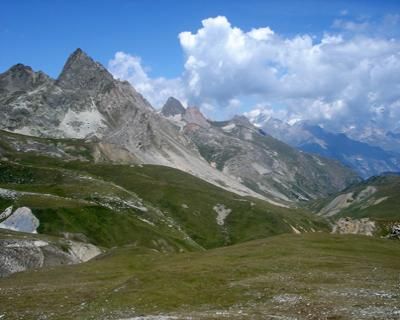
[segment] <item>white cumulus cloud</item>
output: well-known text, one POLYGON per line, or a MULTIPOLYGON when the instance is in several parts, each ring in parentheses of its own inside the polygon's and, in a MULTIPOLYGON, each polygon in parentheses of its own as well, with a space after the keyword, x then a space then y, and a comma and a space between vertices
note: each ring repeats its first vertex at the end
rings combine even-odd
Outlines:
POLYGON ((135 88, 139 92, 155 107, 158 108, 164 104, 168 97, 173 96, 185 103, 186 100, 181 78, 171 79, 167 79, 162 77, 156 78, 151 78, 142 64, 141 58, 122 52, 117 52, 112 60, 109 61, 108 68, 115 78, 129 81, 135 88))
POLYGON ((129 81, 153 103, 160 107, 168 95, 173 95, 189 103, 200 107, 211 116, 218 110, 231 114, 232 110, 240 112, 265 109, 268 114, 287 119, 305 119, 324 124, 338 130, 342 127, 352 125, 362 125, 371 120, 386 128, 399 127, 400 83, 400 40, 387 30, 397 27, 399 19, 396 14, 385 18, 380 26, 363 21, 336 20, 333 25, 320 39, 311 34, 300 34, 289 38, 281 35, 267 26, 246 31, 232 25, 225 16, 220 16, 203 20, 200 28, 194 32, 186 31, 179 34, 179 39, 185 59, 184 72, 177 79, 150 78, 142 66, 139 58, 119 52, 109 64, 109 68, 114 75, 129 81), (370 34, 364 31, 373 27, 377 31, 370 34))

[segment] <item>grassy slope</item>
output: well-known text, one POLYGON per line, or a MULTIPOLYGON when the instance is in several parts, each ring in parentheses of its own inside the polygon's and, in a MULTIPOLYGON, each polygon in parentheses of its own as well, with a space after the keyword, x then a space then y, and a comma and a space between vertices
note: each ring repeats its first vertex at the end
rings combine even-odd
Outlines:
POLYGON ((309 207, 315 211, 319 211, 331 201, 340 194, 354 193, 353 197, 357 197, 360 192, 368 187, 372 186, 377 188, 377 192, 371 196, 376 200, 384 197, 388 197, 388 199, 376 205, 370 206, 364 206, 372 197, 367 197, 361 202, 355 202, 347 208, 343 209, 339 215, 342 216, 348 214, 355 217, 364 217, 385 218, 387 219, 400 217, 400 213, 398 209, 400 206, 400 176, 394 175, 388 175, 384 176, 376 176, 352 186, 326 199, 322 199, 311 203, 309 207))
MULTIPOLYGON (((195 245, 187 241, 179 226, 202 246, 209 248, 292 231, 290 224, 299 229, 324 228, 324 224, 315 220, 303 211, 276 207, 259 200, 244 198, 217 188, 178 170, 157 166, 138 166, 95 164, 91 163, 90 147, 80 141, 63 141, 62 143, 88 161, 65 161, 31 152, 17 152, 4 141, 0 148, 3 158, 0 168, 0 188, 34 192, 38 194, 19 196, 15 199, 0 198, 0 210, 11 204, 30 206, 42 222, 40 231, 55 235, 62 231, 85 233, 92 242, 108 247, 125 244, 88 263, 16 274, 0 281, 0 316, 5 315, 7 319, 116 319, 143 314, 171 314, 180 318, 209 319, 233 318, 240 319, 379 319, 396 319, 400 313, 398 306, 399 242, 356 236, 337 236, 321 233, 294 235, 286 234, 207 251, 186 253, 158 253, 150 248, 166 251, 197 249, 195 245), (218 202, 233 210, 223 227, 216 225, 216 215, 212 208, 218 202), (148 208, 147 212, 125 207, 115 200, 104 203, 110 196, 114 199, 139 201, 148 208), (157 224, 153 226, 138 218, 144 219, 157 224)), ((41 139, 42 144, 57 144, 62 142, 41 139)))
POLYGON ((105 196, 121 200, 136 200, 137 198, 118 189, 112 185, 96 180, 81 179, 82 175, 74 171, 41 167, 35 167, 6 162, 0 162, 0 188, 34 193, 32 194, 22 194, 13 199, 1 198, 0 203, 0 210, 12 204, 14 207, 29 206, 40 221, 39 232, 58 236, 63 232, 78 233, 86 235, 91 243, 107 247, 131 243, 158 249, 168 249, 166 250, 197 248, 184 241, 184 236, 174 228, 169 228, 164 218, 159 216, 158 212, 149 205, 149 211, 145 212, 110 202, 103 201, 105 196), (143 218, 149 221, 154 220, 158 223, 157 228, 139 219, 143 218))
MULTIPOLYGON (((41 221, 40 232, 57 235, 61 232, 85 233, 93 243, 108 247, 135 242, 139 245, 158 248, 155 244, 167 240, 167 247, 182 249, 195 249, 196 245, 185 240, 186 234, 202 247, 210 248, 287 232, 293 232, 292 226, 299 230, 324 229, 325 224, 304 211, 277 207, 260 200, 242 197, 226 191, 178 170, 160 166, 134 166, 126 165, 94 164, 86 153, 87 161, 66 161, 32 152, 16 152, 9 140, 12 139, 19 141, 19 135, 11 135, 4 133, 8 139, 1 140, 8 161, 0 161, 0 188, 39 193, 35 195, 22 195, 14 201, 15 206, 29 205, 41 221), (124 207, 113 210, 103 204, 106 198, 140 201, 147 208, 147 212, 124 207), (226 219, 223 227, 216 223, 216 213, 212 208, 218 204, 222 204, 233 211, 226 219), (42 194, 55 195, 59 198, 51 198, 42 194), (151 225, 142 221, 143 218, 156 225, 151 225)), ((36 142, 45 145, 68 145, 62 150, 88 150, 89 146, 82 141, 62 141, 47 139, 40 139, 36 142), (69 143, 73 144, 75 148, 68 147, 69 143)), ((0 198, 0 211, 12 202, 0 198)), ((110 204, 115 208, 115 203, 110 204)))
POLYGON ((54 314, 48 319, 114 319, 143 314, 168 314, 197 319, 219 319, 224 318, 249 319, 396 319, 399 313, 398 302, 400 298, 398 288, 398 277, 400 270, 399 242, 359 236, 343 236, 316 233, 299 235, 283 235, 203 252, 172 254, 161 254, 138 248, 128 247, 116 249, 101 257, 85 264, 17 274, 0 281, 0 301, 7 301, 0 310, 10 319, 15 319, 19 316, 30 318, 54 314))
MULTIPOLYGON (((342 209, 339 213, 332 217, 333 221, 342 217, 361 218, 369 218, 377 222, 379 227, 379 232, 382 234, 387 234, 391 225, 400 222, 400 176, 394 175, 389 175, 385 176, 377 176, 350 187, 342 192, 340 194, 353 193, 353 198, 357 198, 360 193, 368 187, 372 186, 377 188, 377 192, 359 201, 353 201, 350 206, 342 209), (374 204, 374 201, 388 197, 378 204, 374 204)), ((312 211, 317 212, 336 198, 339 194, 337 194, 327 199, 322 199, 311 204, 309 207, 312 211)))
POLYGON ((380 219, 400 219, 400 176, 383 176, 381 177, 373 177, 351 189, 356 194, 366 187, 369 186, 375 186, 379 190, 373 195, 374 199, 378 199, 388 197, 388 199, 378 204, 364 208, 359 205, 353 205, 339 214, 342 216, 349 214, 354 217, 370 217, 380 219))

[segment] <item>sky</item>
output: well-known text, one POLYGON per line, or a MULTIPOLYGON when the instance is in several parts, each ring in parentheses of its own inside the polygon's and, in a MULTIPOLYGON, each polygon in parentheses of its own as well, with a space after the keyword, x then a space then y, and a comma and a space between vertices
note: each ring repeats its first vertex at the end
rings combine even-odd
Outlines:
POLYGON ((379 129, 400 130, 400 2, 396 0, 374 1, 262 1, 250 0, 244 1, 110 0, 106 1, 48 0, 5 0, 0 2, 0 73, 17 63, 23 63, 57 78, 69 54, 79 47, 110 70, 115 77, 129 81, 158 109, 170 95, 177 97, 186 105, 197 105, 208 117, 221 120, 243 113, 251 117, 262 115, 275 117, 286 121, 309 120, 336 131, 344 131, 352 127, 364 127, 372 124, 379 129))

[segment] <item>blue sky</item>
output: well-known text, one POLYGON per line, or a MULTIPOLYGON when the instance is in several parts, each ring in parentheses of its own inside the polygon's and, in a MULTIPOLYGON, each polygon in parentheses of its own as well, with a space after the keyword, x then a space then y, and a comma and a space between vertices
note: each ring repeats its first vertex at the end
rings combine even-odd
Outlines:
POLYGON ((311 33, 318 35, 330 28, 334 19, 345 9, 352 17, 366 16, 377 18, 387 13, 399 11, 399 1, 281 1, 223 1, 219 0, 209 1, 147 0, 81 1, 73 0, 5 0, 0 2, 0 41, 2 49, 0 53, 0 71, 4 71, 12 65, 19 62, 30 65, 35 69, 43 70, 54 77, 58 75, 67 56, 77 47, 81 47, 98 61, 106 65, 116 51, 123 51, 142 57, 146 65, 151 67, 151 75, 169 77, 176 76, 182 72, 183 58, 178 39, 178 34, 183 31, 196 31, 200 26, 201 20, 220 15, 226 16, 232 24, 246 30, 257 27, 269 26, 275 31, 288 36, 301 33, 311 33))
POLYGON ((55 77, 59 74, 68 55, 79 47, 105 66, 118 78, 128 80, 156 107, 160 107, 169 95, 175 96, 188 105, 196 105, 211 118, 224 119, 236 114, 247 113, 250 117, 259 114, 276 117, 287 121, 308 120, 342 132, 354 127, 366 126, 372 123, 378 128, 400 129, 400 0, 372 1, 337 0, 333 1, 266 1, 252 0, 240 1, 116 0, 112 1, 42 0, 5 0, 0 2, 0 73, 17 63, 24 63, 55 77))

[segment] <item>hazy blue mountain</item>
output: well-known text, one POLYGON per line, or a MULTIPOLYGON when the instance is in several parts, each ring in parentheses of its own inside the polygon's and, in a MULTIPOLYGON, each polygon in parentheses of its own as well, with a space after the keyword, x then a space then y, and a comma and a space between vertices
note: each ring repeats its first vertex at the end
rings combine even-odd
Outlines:
POLYGON ((393 151, 384 150, 383 148, 349 138, 345 133, 333 133, 326 130, 319 126, 310 124, 304 121, 300 121, 293 124, 289 124, 278 119, 267 118, 262 115, 252 118, 251 122, 267 133, 278 139, 307 152, 314 153, 329 158, 335 159, 339 161, 343 164, 352 168, 364 178, 380 174, 384 172, 395 172, 400 171, 400 154, 393 151))
POLYGON ((316 153, 323 156, 336 159, 356 170, 362 176, 365 178, 385 172, 392 171, 400 171, 400 155, 393 152, 386 151, 379 147, 373 146, 366 143, 353 140, 341 133, 337 134, 326 131, 318 126, 304 125, 304 128, 314 136, 326 143, 323 147, 321 144, 305 142, 298 147, 307 152, 316 153))

